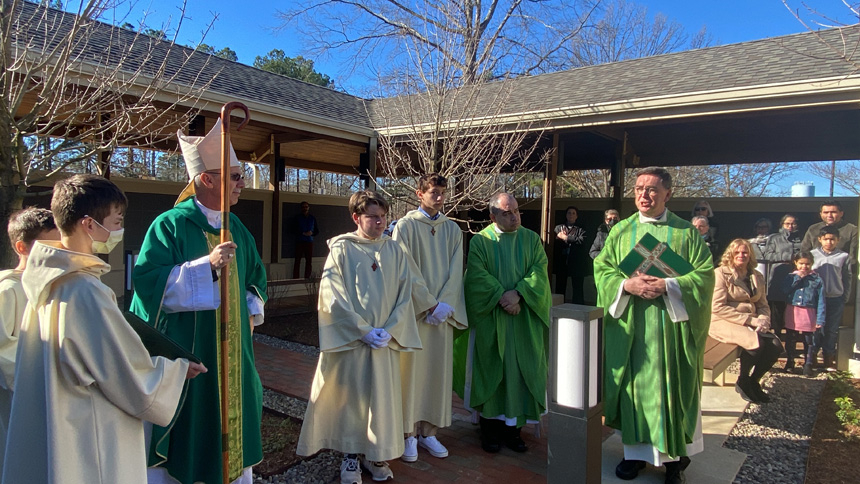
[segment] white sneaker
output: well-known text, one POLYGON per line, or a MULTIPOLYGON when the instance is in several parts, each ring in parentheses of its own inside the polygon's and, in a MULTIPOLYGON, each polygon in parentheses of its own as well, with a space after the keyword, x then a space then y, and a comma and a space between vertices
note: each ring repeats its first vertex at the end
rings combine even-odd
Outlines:
POLYGON ((388 463, 384 461, 368 461, 362 454, 361 459, 361 466, 370 473, 374 481, 386 481, 394 478, 393 472, 391 470, 388 463))
POLYGON ((405 439, 405 449, 401 458, 404 462, 412 463, 410 462, 416 462, 418 459, 418 455, 417 448, 418 442, 416 436, 410 436, 405 439))
POLYGON ((359 464, 359 459, 356 457, 351 458, 345 455, 341 465, 341 484, 362 484, 361 471, 359 464))
POLYGON ((449 454, 447 448, 440 443, 435 436, 424 437, 422 435, 418 440, 418 444, 422 447, 428 450, 431 455, 438 458, 446 458, 449 454))

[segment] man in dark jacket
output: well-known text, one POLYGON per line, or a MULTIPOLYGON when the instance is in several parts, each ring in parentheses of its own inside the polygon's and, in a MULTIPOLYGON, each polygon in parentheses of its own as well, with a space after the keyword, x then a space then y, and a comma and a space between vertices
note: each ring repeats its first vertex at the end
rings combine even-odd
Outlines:
POLYGON ((572 294, 571 302, 578 304, 584 304, 583 282, 586 275, 591 274, 591 260, 586 256, 588 248, 585 229, 576 224, 578 216, 578 208, 569 205, 565 212, 566 222, 558 225, 553 229, 557 239, 556 245, 561 247, 560 254, 555 263, 556 287, 555 292, 564 296, 566 293, 568 276, 571 280, 572 294))
POLYGON ((820 216, 823 221, 810 226, 805 235, 801 244, 801 251, 810 251, 815 248, 820 246, 818 239, 821 228, 825 226, 835 226, 839 232, 839 240, 837 248, 846 252, 850 255, 852 261, 856 261, 858 250, 858 229, 856 225, 847 222, 843 220, 844 213, 841 203, 835 200, 825 200, 820 207, 820 216))
POLYGON ((305 266, 304 275, 305 279, 309 279, 312 274, 313 239, 319 232, 319 228, 315 217, 309 213, 309 204, 305 201, 301 201, 301 213, 296 217, 295 230, 297 236, 295 258, 293 272, 293 278, 298 280, 301 258, 305 258, 305 266))
MULTIPOLYGON (((843 220, 844 213, 841 203, 836 200, 826 200, 820 204, 820 216, 823 221, 810 226, 805 235, 801 244, 801 250, 808 251, 821 246, 818 240, 821 229, 826 226, 832 226, 836 228, 839 234, 837 248, 848 253, 852 272, 857 275, 858 265, 858 227, 843 220)), ((853 300, 854 286, 852 282, 852 288, 846 288, 853 300)))

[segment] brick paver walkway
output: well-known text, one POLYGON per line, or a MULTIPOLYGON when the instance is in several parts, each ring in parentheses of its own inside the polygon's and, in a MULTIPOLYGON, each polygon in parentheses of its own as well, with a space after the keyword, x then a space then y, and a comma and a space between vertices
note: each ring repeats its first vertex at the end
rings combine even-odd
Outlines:
MULTIPOLYGON (((499 454, 488 454, 481 449, 478 428, 469 421, 468 413, 463 409, 461 400, 454 395, 454 421, 451 427, 439 430, 439 440, 449 449, 449 457, 442 459, 434 458, 419 446, 419 461, 407 464, 398 459, 390 462, 397 483, 470 483, 479 482, 490 483, 513 482, 519 484, 546 483, 546 428, 542 429, 542 438, 536 438, 532 426, 524 428, 522 435, 530 449, 525 454, 518 454, 505 448, 499 454)), ((264 387, 298 398, 308 399, 317 359, 291 351, 254 343, 256 364, 264 387)), ((370 476, 365 473, 364 482, 372 482, 370 476)))

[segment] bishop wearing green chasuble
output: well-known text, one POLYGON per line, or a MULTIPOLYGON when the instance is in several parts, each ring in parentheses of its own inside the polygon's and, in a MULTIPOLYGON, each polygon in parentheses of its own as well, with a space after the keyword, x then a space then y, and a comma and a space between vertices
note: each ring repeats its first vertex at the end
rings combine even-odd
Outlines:
POLYGON ((488 452, 499 452, 502 443, 518 453, 528 450, 520 437, 520 428, 527 423, 536 423, 546 410, 546 386, 548 366, 547 348, 551 295, 547 273, 547 258, 538 234, 521 226, 517 202, 511 194, 501 193, 490 200, 490 217, 495 222, 471 239, 464 282, 466 309, 470 330, 455 341, 454 389, 463 399, 466 407, 480 413, 482 448, 488 452))
MULTIPOLYGON (((595 281, 598 289, 598 305, 605 307, 604 328, 604 412, 606 425, 621 430, 624 447, 624 459, 615 470, 620 479, 634 479, 647 463, 666 466, 666 483, 685 483, 684 469, 691 463, 688 456, 703 451, 700 402, 703 370, 703 354, 710 321, 714 274, 710 252, 695 228, 666 209, 665 205, 671 195, 671 175, 663 168, 646 168, 638 172, 634 189, 638 213, 618 223, 608 235, 604 248, 594 262, 595 281), (667 268, 670 277, 660 278, 643 266, 640 272, 624 273, 621 262, 633 251, 640 253, 644 250, 635 246, 648 233, 688 263, 680 272, 667 268)), ((653 265, 665 267, 662 260, 655 260, 653 265)))
POLYGON ((229 264, 229 373, 228 401, 229 481, 250 484, 253 478, 251 467, 262 460, 260 426, 262 411, 262 386, 254 364, 252 325, 261 324, 266 293, 266 275, 253 237, 235 215, 230 214, 230 242, 220 243, 220 176, 230 176, 231 206, 236 204, 244 184, 241 168, 231 147, 231 172, 225 175, 220 172, 220 119, 205 137, 178 135, 191 181, 174 208, 157 217, 146 234, 133 274, 135 291, 130 309, 200 358, 210 371, 188 383, 175 419, 167 427, 153 426, 148 457, 148 483, 222 483, 222 437, 220 407, 220 299, 221 269, 229 264))

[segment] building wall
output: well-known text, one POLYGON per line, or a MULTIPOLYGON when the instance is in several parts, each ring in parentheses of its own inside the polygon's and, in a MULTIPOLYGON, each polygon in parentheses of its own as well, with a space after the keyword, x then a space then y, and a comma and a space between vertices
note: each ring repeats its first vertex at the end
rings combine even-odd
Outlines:
MULTIPOLYGON (((328 252, 326 241, 336 235, 356 229, 347 211, 347 198, 331 196, 285 192, 280 193, 281 216, 276 229, 281 236, 278 260, 272 260, 271 226, 272 222, 271 191, 245 188, 239 203, 233 209, 255 238, 262 260, 266 264, 270 279, 285 279, 292 276, 295 241, 292 225, 301 201, 307 201, 320 226, 320 234, 315 238, 313 272, 320 274, 328 252)), ((113 177, 113 181, 126 192, 129 202, 126 218, 124 242, 107 257, 113 271, 102 279, 121 296, 124 291, 125 264, 124 255, 126 251, 139 252, 145 234, 152 221, 161 213, 171 208, 185 184, 113 177)), ((803 232, 810 225, 819 221, 819 205, 825 198, 783 198, 709 199, 715 214, 713 219, 719 224, 718 238, 724 244, 736 237, 752 237, 754 222, 761 217, 771 218, 775 231, 784 212, 796 214, 803 232)), ((592 239, 603 218, 603 211, 611 206, 610 200, 601 199, 555 199, 553 226, 564 221, 566 206, 573 205, 579 208, 579 222, 588 232, 592 239)), ((540 231, 540 202, 536 200, 520 200, 523 226, 536 231, 540 231)), ((668 208, 683 218, 689 219, 692 208, 699 199, 681 198, 668 201, 668 208)), ((857 198, 838 198, 843 205, 846 220, 857 224, 860 211, 857 198)), ((44 195, 27 199, 25 204, 50 207, 50 195, 44 195)), ((624 199, 622 203, 622 218, 636 212, 633 199, 624 199)), ((486 214, 475 214, 476 217, 487 218, 486 214)), ((44 187, 34 187, 33 191, 44 190, 44 187)))

